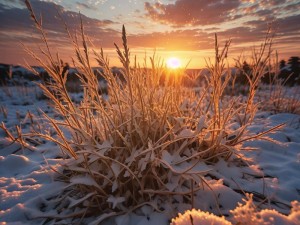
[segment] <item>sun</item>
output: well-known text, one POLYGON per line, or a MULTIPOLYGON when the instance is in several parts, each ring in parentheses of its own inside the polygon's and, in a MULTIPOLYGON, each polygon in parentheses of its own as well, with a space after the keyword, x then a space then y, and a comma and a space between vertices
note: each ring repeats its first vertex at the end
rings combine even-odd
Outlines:
POLYGON ((175 57, 170 57, 172 58, 167 59, 167 67, 171 69, 176 69, 180 67, 181 66, 181 62, 180 59, 179 59, 175 57))

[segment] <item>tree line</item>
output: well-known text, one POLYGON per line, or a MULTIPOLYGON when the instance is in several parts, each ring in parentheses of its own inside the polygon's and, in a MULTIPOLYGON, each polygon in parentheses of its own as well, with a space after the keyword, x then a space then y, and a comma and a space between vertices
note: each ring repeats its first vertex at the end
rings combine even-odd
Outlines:
POLYGON ((289 58, 288 62, 284 61, 286 60, 281 60, 279 64, 280 71, 279 78, 286 80, 286 82, 288 85, 292 85, 296 84, 300 85, 300 58, 296 56, 293 56, 289 58))
MULTIPOLYGON (((279 63, 279 69, 277 73, 274 71, 270 71, 269 68, 266 68, 266 72, 262 78, 262 82, 265 83, 269 83, 273 82, 275 78, 279 78, 282 82, 284 84, 289 86, 300 85, 300 57, 296 56, 293 56, 288 59, 288 61, 282 60, 279 63)), ((253 75, 252 72, 252 66, 244 60, 242 67, 237 75, 236 83, 237 82, 243 84, 247 84, 248 82, 247 75, 251 77, 253 75)))

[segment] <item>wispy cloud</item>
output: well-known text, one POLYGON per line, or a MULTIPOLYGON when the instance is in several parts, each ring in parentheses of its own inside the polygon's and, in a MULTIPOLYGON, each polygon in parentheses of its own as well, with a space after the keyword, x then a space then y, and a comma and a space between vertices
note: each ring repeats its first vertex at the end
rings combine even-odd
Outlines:
MULTIPOLYGON (((72 34, 73 35, 80 30, 80 17, 84 24, 85 33, 89 36, 91 40, 96 39, 101 41, 97 47, 113 47, 113 41, 116 41, 119 37, 119 32, 112 29, 108 26, 114 24, 114 22, 110 20, 101 20, 90 18, 84 15, 80 15, 78 12, 68 11, 64 7, 53 2, 40 1, 36 0, 31 0, 32 6, 37 16, 42 15, 42 22, 47 34, 49 44, 53 50, 61 53, 61 55, 70 55, 72 52, 65 28, 61 18, 65 21, 72 34)), ((38 46, 43 46, 37 31, 34 27, 33 21, 31 21, 28 10, 24 7, 8 7, 5 5, 0 3, 0 48, 3 54, 0 57, 0 61, 9 62, 14 60, 18 63, 24 62, 22 58, 28 57, 21 48, 21 43, 32 49, 38 49, 38 46), (16 55, 13 58, 12 55, 16 55)))
MULTIPOLYGON (((240 51, 242 47, 251 46, 256 42, 263 39, 270 22, 276 32, 276 45, 283 50, 285 55, 298 54, 297 49, 300 45, 300 10, 300 1, 292 0, 279 1, 275 0, 258 1, 234 0, 218 0, 214 1, 200 0, 162 0, 155 3, 145 0, 143 5, 140 1, 139 8, 122 7, 123 0, 111 2, 105 0, 95 1, 70 0, 67 5, 57 1, 50 1, 30 0, 37 16, 42 15, 43 25, 47 33, 49 43, 55 51, 62 52, 64 56, 72 53, 61 17, 67 23, 72 35, 80 30, 80 16, 83 21, 85 32, 93 42, 96 48, 108 48, 112 52, 114 42, 121 44, 120 33, 122 22, 126 25, 130 49, 158 49, 162 51, 190 51, 192 55, 200 51, 209 51, 213 49, 215 32, 224 40, 232 38, 232 51, 240 51), (95 10, 98 6, 105 7, 107 11, 116 13, 110 19, 106 19, 107 14, 103 14, 95 10), (109 10, 112 4, 117 7, 113 10, 109 10), (76 10, 76 6, 80 7, 81 15, 76 10), (130 19, 134 15, 137 20, 130 19)), ((41 43, 24 3, 20 0, 0 2, 0 51, 5 53, 0 55, 0 62, 9 59, 15 60, 24 56, 18 43, 22 42, 28 47, 36 49, 41 43)), ((130 2, 135 6, 136 2, 130 2)))
POLYGON ((174 3, 168 4, 164 4, 157 2, 155 3, 145 2, 145 8, 147 16, 154 20, 164 23, 171 24, 177 26, 182 25, 205 25, 222 23, 231 19, 231 11, 238 7, 241 4, 239 0, 229 0, 225 1, 221 0, 210 1, 204 0, 178 0, 174 3))
POLYGON ((77 8, 80 8, 78 9, 83 8, 90 10, 97 10, 97 6, 96 8, 95 5, 83 3, 84 2, 76 2, 77 8))

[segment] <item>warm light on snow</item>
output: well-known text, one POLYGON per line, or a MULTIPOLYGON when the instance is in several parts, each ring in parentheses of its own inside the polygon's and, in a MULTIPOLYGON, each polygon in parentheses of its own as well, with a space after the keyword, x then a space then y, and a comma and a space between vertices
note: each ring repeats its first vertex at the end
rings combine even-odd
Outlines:
MULTIPOLYGON (((153 130, 153 138, 156 134, 160 140, 149 138, 140 143, 138 148, 129 148, 128 155, 124 158, 125 150, 119 155, 120 149, 124 148, 122 138, 120 148, 113 139, 107 138, 95 141, 94 133, 89 134, 92 139, 78 144, 83 146, 82 153, 90 152, 75 159, 66 158, 57 144, 51 140, 44 140, 38 136, 33 139, 23 139, 29 144, 23 147, 9 134, 19 136, 15 126, 21 126, 23 135, 32 133, 41 129, 42 135, 52 134, 54 138, 58 138, 54 128, 42 116, 37 108, 47 113, 48 118, 56 118, 55 123, 62 125, 62 118, 58 116, 56 109, 49 106, 49 101, 38 87, 38 83, 27 80, 22 72, 23 81, 16 77, 11 81, 17 85, 6 85, 0 91, 0 224, 40 224, 44 221, 53 224, 70 224, 163 225, 235 225, 239 224, 256 225, 293 225, 300 224, 299 184, 300 134, 300 113, 282 113, 275 111, 269 90, 259 88, 256 103, 262 106, 256 113, 253 122, 245 128, 247 132, 246 138, 262 133, 284 122, 285 127, 269 134, 264 138, 250 140, 231 150, 238 151, 238 156, 232 155, 229 160, 219 156, 216 162, 201 160, 200 156, 207 151, 211 135, 206 131, 212 128, 211 111, 205 113, 212 94, 206 86, 186 87, 192 89, 192 93, 177 86, 166 85, 166 93, 159 78, 170 75, 174 82, 182 74, 181 69, 175 70, 172 66, 168 74, 163 70, 154 80, 152 76, 144 76, 158 71, 141 70, 143 76, 137 81, 136 93, 143 97, 147 90, 153 94, 140 98, 141 103, 134 101, 135 118, 145 114, 145 120, 133 124, 135 142, 139 136, 144 137, 143 132, 152 132, 149 126, 159 126, 168 133, 160 135, 160 130, 153 130), (182 98, 175 106, 170 99, 175 99, 186 91, 190 94, 182 98), (76 172, 67 179, 62 172, 68 167, 76 172), (237 189, 256 194, 245 196, 237 189), (89 169, 80 166, 86 162, 91 162, 89 169), (78 188, 84 190, 84 193, 71 194, 78 188), (266 104, 270 104, 267 111, 263 111, 266 104), (266 201, 256 197, 261 195, 266 201), (96 203, 99 194, 100 203, 96 203), (89 207, 94 208, 88 214, 89 207), (143 188, 144 193, 137 193, 143 188), (150 197, 143 200, 143 195, 150 197), (171 89, 179 87, 176 92, 171 89), (98 209, 103 206, 104 212, 98 209), (174 113, 178 110, 182 115, 174 113), (148 108, 148 103, 154 106, 148 108), (142 127, 145 122, 148 127, 142 127), (194 143, 195 137, 199 143, 194 143), (150 81, 143 81, 149 77, 150 81), (25 83, 28 90, 24 90, 25 83), (143 87, 145 83, 150 87, 143 87)), ((221 147, 234 140, 244 128, 240 126, 239 115, 236 111, 218 140, 221 147)), ((237 110, 226 101, 234 97, 225 95, 222 102, 226 118, 230 110, 237 110)), ((70 92, 70 96, 76 104, 82 101, 84 93, 70 92)), ((280 87, 290 96, 294 96, 299 87, 280 87)), ((126 121, 130 121, 131 110, 122 104, 126 121)), ((107 100, 106 112, 117 113, 119 109, 109 111, 112 93, 107 100)), ((130 94, 117 82, 115 87, 120 87, 120 94, 130 94)), ((73 142, 69 129, 65 130, 67 137, 73 142)), ((99 124, 98 130, 103 128, 100 118, 95 121, 99 124)), ((113 123, 120 119, 116 117, 111 118, 113 123)), ((122 95, 121 101, 129 100, 122 95)), ((94 116, 94 106, 90 115, 94 116)), ((244 86, 235 86, 244 90, 244 86)), ((83 137, 88 138, 84 131, 83 137)), ((82 154, 77 150, 76 155, 82 154)))
POLYGON ((167 62, 167 67, 171 69, 176 69, 180 67, 181 66, 181 62, 178 58, 174 57, 172 57, 168 59, 167 62))

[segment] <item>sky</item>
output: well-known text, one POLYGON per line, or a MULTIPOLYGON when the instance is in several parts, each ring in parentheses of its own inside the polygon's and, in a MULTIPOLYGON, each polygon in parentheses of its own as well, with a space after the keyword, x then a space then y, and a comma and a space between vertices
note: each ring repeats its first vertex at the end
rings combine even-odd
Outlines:
MULTIPOLYGON (((85 34, 89 37, 96 51, 103 47, 104 52, 110 59, 110 66, 120 66, 114 46, 114 42, 121 46, 122 41, 121 37, 122 25, 125 25, 132 58, 136 55, 139 63, 144 64, 144 58, 148 58, 154 54, 164 60, 170 57, 178 57, 185 66, 189 61, 188 68, 200 68, 205 66, 205 60, 214 56, 214 37, 217 33, 220 46, 224 44, 226 40, 231 39, 232 43, 229 52, 229 57, 236 58, 242 53, 247 56, 253 47, 258 47, 266 35, 267 27, 271 25, 275 35, 273 48, 278 52, 279 58, 287 60, 290 56, 300 56, 300 0, 263 0, 259 1, 251 0, 85 0, 29 0, 37 16, 42 19, 52 53, 58 52, 60 57, 66 62, 71 62, 71 57, 74 57, 74 51, 67 36, 61 17, 66 22, 72 34, 78 33, 80 29, 80 13, 84 26, 85 34)), ((42 57, 39 48, 44 49, 39 33, 35 28, 23 0, 0 0, 0 63, 17 64, 24 64, 25 61, 32 65, 38 65, 24 50, 23 45, 38 53, 42 57)), ((97 66, 95 60, 92 65, 97 66)))

